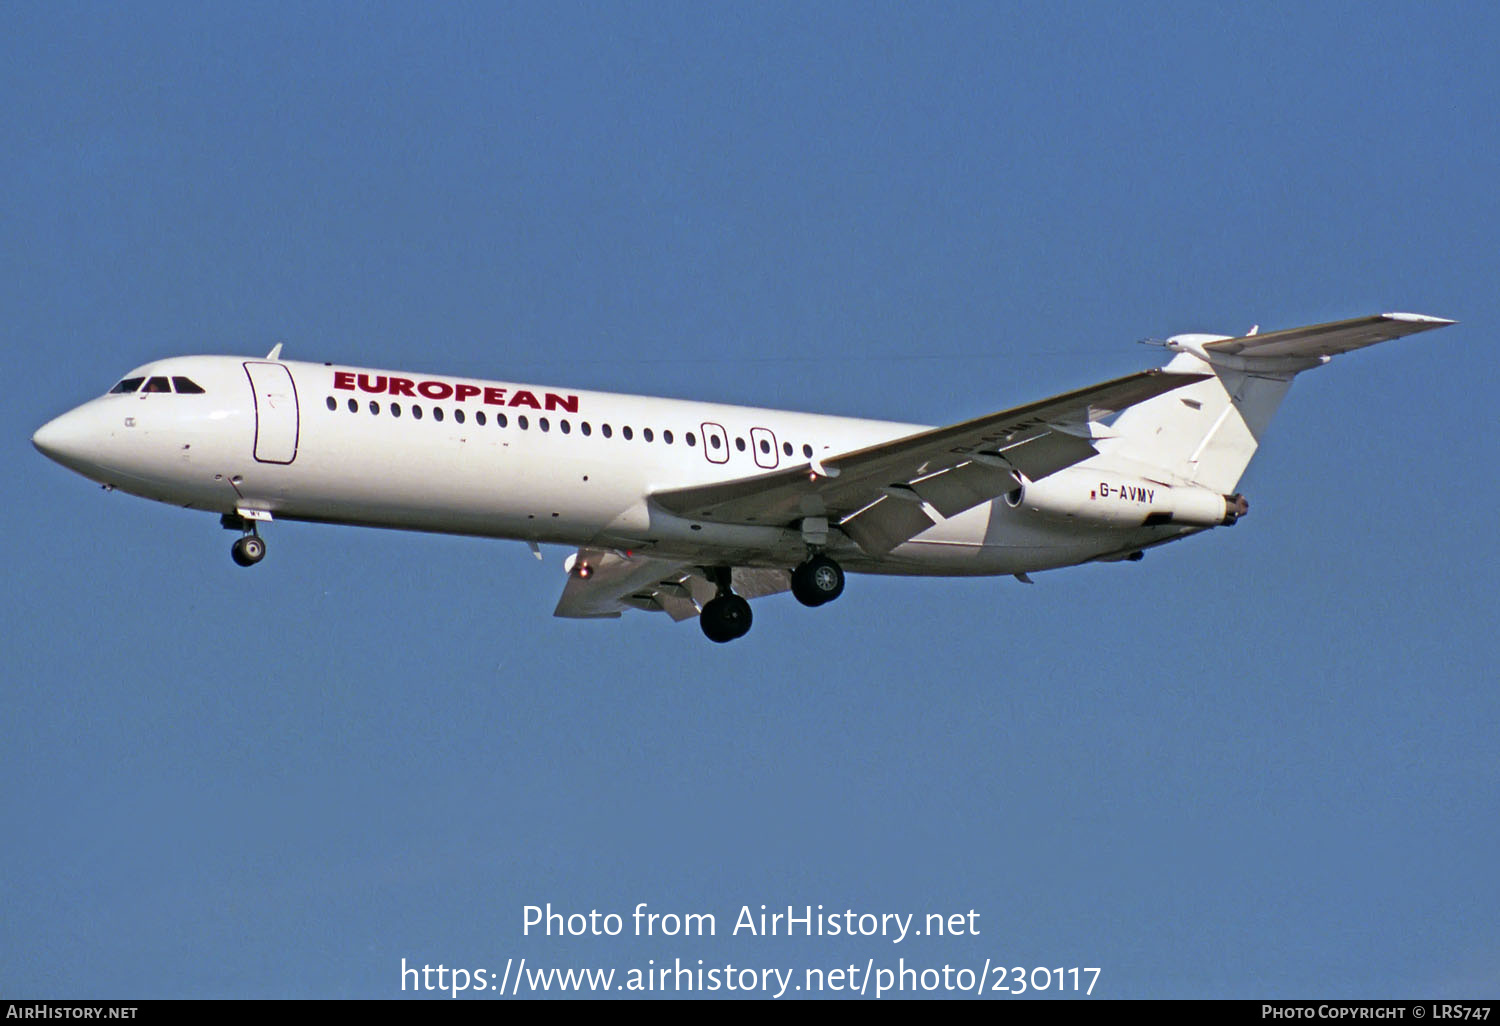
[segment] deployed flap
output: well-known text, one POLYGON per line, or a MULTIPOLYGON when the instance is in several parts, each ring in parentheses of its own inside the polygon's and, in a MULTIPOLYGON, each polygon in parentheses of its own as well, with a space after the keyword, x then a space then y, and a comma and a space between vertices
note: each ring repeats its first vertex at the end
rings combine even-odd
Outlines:
POLYGON ((627 608, 649 608, 683 612, 684 603, 693 610, 685 615, 697 615, 690 594, 677 583, 687 564, 636 555, 628 556, 615 551, 584 547, 573 557, 566 586, 554 611, 554 616, 568 618, 591 618, 618 617, 627 608), (672 602, 661 602, 657 592, 670 586, 672 602))
POLYGON ((784 569, 736 567, 732 570, 731 581, 733 591, 745 599, 752 599, 791 590, 790 572, 784 569))
MULTIPOLYGON (((628 608, 665 612, 678 621, 698 616, 701 605, 713 597, 717 590, 691 563, 625 554, 612 550, 583 547, 570 559, 568 580, 553 615, 565 618, 617 618, 628 608)), ((780 569, 735 567, 732 571, 732 585, 734 592, 749 600, 790 589, 790 572, 780 569)))
POLYGON ((1258 357, 1319 357, 1330 356, 1419 332, 1453 324, 1452 320, 1409 313, 1386 313, 1376 315, 1209 342, 1203 346, 1206 351, 1258 357))
POLYGON ((903 499, 887 496, 844 520, 839 526, 865 551, 873 555, 883 554, 932 526, 936 523, 920 504, 903 499))
POLYGON ((885 551, 934 523, 921 507, 924 501, 946 517, 1014 489, 1017 471, 1035 480, 1094 455, 1091 425, 1134 404, 1210 376, 1150 370, 1005 411, 922 432, 784 470, 729 481, 652 493, 651 501, 672 514, 721 522, 753 524, 789 524, 808 514, 842 518, 862 510, 860 520, 870 551, 885 551))

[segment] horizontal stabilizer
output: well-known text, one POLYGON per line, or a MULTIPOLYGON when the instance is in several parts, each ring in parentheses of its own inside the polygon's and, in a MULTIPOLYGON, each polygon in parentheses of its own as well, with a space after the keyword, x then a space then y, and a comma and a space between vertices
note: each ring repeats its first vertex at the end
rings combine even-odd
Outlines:
POLYGON ((1453 324, 1452 320, 1410 313, 1387 313, 1376 315, 1209 342, 1202 347, 1207 351, 1251 357, 1289 357, 1312 358, 1331 356, 1412 334, 1453 324))
POLYGON ((1211 367, 1214 376, 1176 392, 1130 407, 1111 425, 1119 439, 1110 454, 1156 470, 1163 479, 1194 485, 1222 494, 1232 493, 1297 373, 1322 365, 1337 354, 1456 323, 1447 319, 1408 313, 1388 313, 1231 338, 1182 334, 1166 341, 1178 353, 1167 369, 1186 371, 1211 367))

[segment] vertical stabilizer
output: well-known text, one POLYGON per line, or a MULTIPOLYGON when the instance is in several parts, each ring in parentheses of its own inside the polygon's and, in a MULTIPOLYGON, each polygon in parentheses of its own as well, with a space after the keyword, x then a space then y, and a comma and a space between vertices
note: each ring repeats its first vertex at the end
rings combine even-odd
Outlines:
POLYGON ((1191 353, 1182 352, 1167 365, 1168 371, 1185 373, 1211 371, 1215 376, 1124 410, 1112 427, 1119 440, 1109 451, 1166 471, 1173 478, 1221 493, 1232 492, 1251 459, 1266 428, 1290 386, 1293 373, 1271 374, 1232 369, 1208 363, 1191 353))
POLYGON ((1453 324, 1452 320, 1407 313, 1389 313, 1261 334, 1254 330, 1241 338, 1209 335, 1177 335, 1166 342, 1177 354, 1166 368, 1174 372, 1212 372, 1214 377, 1151 399, 1125 410, 1111 426, 1116 438, 1108 453, 1156 468, 1178 480, 1225 494, 1234 490, 1296 374, 1325 363, 1337 355, 1380 342, 1453 324))

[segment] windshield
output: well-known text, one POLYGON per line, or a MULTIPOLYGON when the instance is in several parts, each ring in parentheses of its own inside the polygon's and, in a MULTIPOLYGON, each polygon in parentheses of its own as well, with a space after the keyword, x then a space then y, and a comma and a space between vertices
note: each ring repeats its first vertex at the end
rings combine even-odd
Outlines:
POLYGON ((136 392, 169 394, 174 392, 178 394, 205 394, 205 390, 190 378, 183 376, 174 376, 170 378, 163 376, 153 376, 148 379, 144 377, 130 377, 122 380, 109 390, 108 394, 131 394, 136 392))

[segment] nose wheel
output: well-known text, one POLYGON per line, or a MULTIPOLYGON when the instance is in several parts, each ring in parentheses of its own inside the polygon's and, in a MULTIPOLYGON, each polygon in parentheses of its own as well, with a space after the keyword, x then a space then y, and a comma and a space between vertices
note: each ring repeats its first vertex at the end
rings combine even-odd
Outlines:
POLYGON ((220 525, 227 530, 238 530, 242 532, 242 536, 234 542, 231 548, 231 556, 236 564, 243 567, 250 567, 260 562, 266 554, 266 545, 258 535, 256 521, 242 516, 237 513, 226 513, 220 517, 220 525))
POLYGON ((264 558, 266 551, 265 543, 257 534, 251 533, 243 536, 234 542, 231 549, 231 556, 235 563, 243 567, 249 567, 255 565, 264 558))
POLYGON ((813 607, 822 605, 832 601, 841 595, 845 585, 845 575, 839 564, 829 557, 819 554, 811 557, 793 570, 791 582, 791 589, 795 598, 805 606, 813 607))

